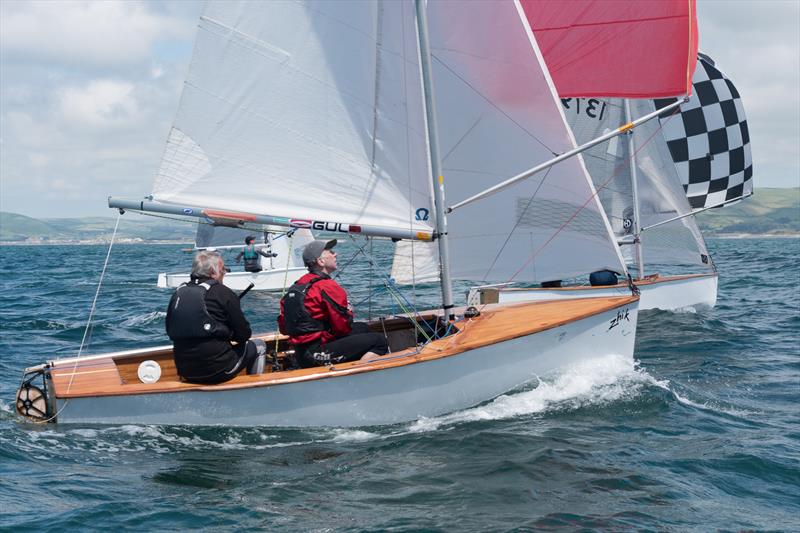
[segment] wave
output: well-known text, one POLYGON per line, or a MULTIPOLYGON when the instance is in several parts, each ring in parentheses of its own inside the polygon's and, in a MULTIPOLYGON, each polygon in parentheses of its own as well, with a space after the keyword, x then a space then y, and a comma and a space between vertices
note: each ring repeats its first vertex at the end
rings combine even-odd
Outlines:
POLYGON ((663 387, 676 401, 685 406, 692 408, 719 414, 727 415, 738 418, 746 418, 758 413, 748 410, 719 405, 721 404, 717 402, 707 401, 702 403, 691 400, 678 392, 668 387, 663 387))
POLYGON ((667 386, 667 382, 657 381, 639 367, 632 358, 619 355, 608 355, 575 364, 549 378, 539 378, 534 389, 503 395, 486 404, 443 416, 419 419, 409 427, 412 432, 436 431, 443 426, 467 422, 495 420, 566 410, 574 410, 588 406, 601 406, 635 397, 644 385, 656 384, 667 386))
POLYGON ((141 315, 134 316, 125 320, 120 324, 124 327, 133 327, 147 325, 156 322, 162 321, 166 316, 166 312, 162 311, 154 311, 141 315))

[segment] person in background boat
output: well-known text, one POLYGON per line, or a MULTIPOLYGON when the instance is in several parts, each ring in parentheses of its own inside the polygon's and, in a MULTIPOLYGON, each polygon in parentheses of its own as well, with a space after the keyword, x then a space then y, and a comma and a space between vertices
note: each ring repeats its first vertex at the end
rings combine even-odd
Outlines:
POLYGON ((353 314, 349 305, 346 291, 329 275, 337 269, 337 258, 333 248, 338 242, 334 239, 329 241, 315 240, 305 246, 303 253, 303 260, 309 271, 296 281, 281 300, 278 322, 280 332, 289 336, 295 350, 297 361, 303 368, 370 358, 386 354, 388 350, 387 340, 382 334, 371 332, 367 323, 353 322, 353 314))
POLYGON ((260 340, 250 340, 251 326, 243 314, 238 296, 222 283, 226 271, 223 259, 217 252, 201 251, 194 256, 190 281, 177 288, 170 301, 166 317, 166 330, 174 346, 174 358, 178 373, 185 381, 204 384, 213 384, 225 382, 236 376, 242 368, 247 368, 249 373, 259 373, 266 351, 266 344, 260 340))
POLYGON ((244 258, 244 270, 250 272, 260 272, 262 269, 259 258, 261 256, 268 258, 276 257, 278 255, 274 253, 268 253, 260 249, 257 249, 254 244, 255 237, 251 236, 246 236, 245 241, 246 246, 243 251, 238 254, 235 261, 238 263, 244 258))

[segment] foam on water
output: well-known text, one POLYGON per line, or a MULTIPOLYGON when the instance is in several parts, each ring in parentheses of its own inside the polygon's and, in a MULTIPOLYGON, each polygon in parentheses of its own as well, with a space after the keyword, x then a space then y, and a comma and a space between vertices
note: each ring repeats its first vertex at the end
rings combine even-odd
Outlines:
POLYGON ((354 430, 336 429, 331 440, 334 442, 362 442, 374 439, 380 437, 380 434, 359 430, 354 430))
POLYGON ((527 415, 540 414, 563 409, 576 409, 589 405, 602 405, 635 396, 643 385, 654 384, 667 387, 667 382, 659 382, 637 366, 632 358, 614 354, 582 361, 548 377, 540 378, 535 389, 503 395, 488 403, 480 406, 438 417, 420 419, 411 425, 410 430, 415 432, 434 431, 445 425, 476 421, 496 420, 527 415))
POLYGON ((0 412, 11 414, 14 414, 15 410, 12 407, 10 403, 6 403, 5 401, 1 400, 0 401, 0 412))
POLYGON ((673 390, 666 386, 661 388, 663 388, 669 392, 678 402, 685 406, 706 411, 728 415, 741 418, 751 416, 757 413, 751 411, 729 407, 722 406, 717 402, 705 402, 701 403, 693 401, 674 390, 673 390))
POLYGON ((131 317, 123 321, 121 325, 125 327, 130 327, 146 325, 162 320, 166 317, 166 311, 154 311, 152 312, 131 317))

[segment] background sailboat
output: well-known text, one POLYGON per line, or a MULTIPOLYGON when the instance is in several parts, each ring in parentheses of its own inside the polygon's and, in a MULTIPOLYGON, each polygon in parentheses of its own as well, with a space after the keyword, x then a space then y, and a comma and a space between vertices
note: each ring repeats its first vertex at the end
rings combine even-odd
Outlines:
MULTIPOLYGON (((739 95, 733 84, 716 69, 709 57, 700 53, 693 79, 693 95, 678 113, 663 113, 657 123, 649 123, 637 128, 631 139, 612 139, 609 143, 592 147, 583 156, 593 178, 600 198, 629 267, 636 275, 635 282, 642 292, 641 309, 676 309, 713 306, 716 301, 717 277, 713 263, 692 213, 735 202, 752 194, 752 169, 747 124, 739 95)), ((562 102, 571 128, 580 144, 629 122, 632 116, 641 116, 675 102, 675 99, 656 99, 563 98, 562 102)), ((617 288, 578 287, 527 289, 495 287, 473 291, 471 298, 492 301, 520 301, 555 298, 569 298, 621 293, 626 286, 622 284, 617 288)))
MULTIPOLYGON (((241 2, 208 3, 201 19, 195 52, 180 106, 152 197, 140 200, 109 199, 110 207, 198 216, 232 224, 247 222, 424 241, 438 240, 443 309, 377 320, 372 327, 386 335, 394 353, 376 360, 297 370, 284 365, 292 349, 279 334, 263 334, 275 364, 265 375, 241 375, 223 385, 207 386, 182 383, 176 375, 169 346, 54 361, 28 370, 20 392, 23 408, 38 378, 45 383, 46 419, 68 422, 273 425, 362 425, 390 423, 448 412, 484 401, 566 364, 605 353, 633 357, 638 298, 633 296, 489 306, 479 312, 453 306, 448 279, 450 271, 459 276, 507 275, 515 268, 532 280, 566 272, 577 276, 602 268, 626 270, 610 227, 580 158, 567 159, 544 175, 489 195, 486 186, 575 149, 552 82, 519 2, 447 2, 241 2), (137 372, 147 360, 162 368, 159 380, 142 379, 137 372), (453 185, 450 200, 445 199, 440 157, 453 185), (422 328, 422 322, 442 324, 440 336, 422 328), (506 230, 522 223, 525 231, 511 236, 506 230), (543 250, 533 259, 521 244, 543 250), (446 220, 445 201, 455 201, 446 220)), ((684 28, 691 28, 693 17, 686 14, 684 28)))
MULTIPOLYGON (((206 223, 198 222, 194 250, 207 249, 217 250, 225 256, 227 268, 231 269, 224 278, 224 284, 234 290, 244 290, 252 283, 252 290, 282 290, 306 270, 302 260, 302 248, 309 242, 313 240, 313 236, 309 230, 300 228, 289 233, 278 227, 265 227, 260 231, 238 227, 216 226, 206 223), (263 250, 269 257, 258 255, 258 261, 262 269, 260 272, 247 272, 236 265, 235 258, 243 249, 244 239, 249 236, 256 237, 256 249, 263 250)), ((158 288, 175 288, 189 280, 189 272, 179 273, 159 273, 157 283, 158 288)))

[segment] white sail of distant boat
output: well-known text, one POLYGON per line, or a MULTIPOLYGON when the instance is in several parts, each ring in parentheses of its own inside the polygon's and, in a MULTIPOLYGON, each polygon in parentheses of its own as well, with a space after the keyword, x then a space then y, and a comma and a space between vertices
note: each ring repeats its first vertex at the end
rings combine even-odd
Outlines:
MULTIPOLYGON (((200 221, 197 226, 194 250, 210 249, 218 251, 226 256, 226 268, 232 269, 226 275, 223 281, 226 286, 239 291, 246 289, 252 284, 252 290, 278 291, 283 289, 306 270, 302 260, 302 248, 314 239, 309 229, 296 229, 288 231, 276 226, 266 226, 257 231, 245 228, 222 226, 218 226, 200 221), (255 249, 264 252, 256 257, 261 271, 248 271, 237 264, 242 261, 240 255, 244 248, 244 242, 246 237, 254 237, 255 249), (235 261, 238 256, 240 261, 235 261)), ((158 288, 175 288, 188 281, 191 276, 186 271, 177 273, 158 273, 157 284, 158 288)))
MULTIPOLYGON (((708 56, 699 54, 693 81, 693 95, 676 113, 660 115, 658 122, 644 124, 634 132, 631 139, 616 138, 587 150, 583 156, 627 262, 642 293, 640 309, 656 308, 670 310, 714 306, 717 294, 717 273, 692 212, 727 205, 752 194, 752 168, 747 125, 739 94, 732 82, 719 71, 708 56)), ((657 99, 563 98, 562 102, 568 122, 579 144, 630 122, 632 116, 641 116, 673 103, 676 99, 657 99)), ((493 299, 507 301, 594 296, 624 291, 624 284, 617 287, 577 287, 526 289, 493 286, 486 289, 493 299)), ((481 299, 479 287, 471 295, 471 299, 481 299)))
MULTIPOLYGON (((467 279, 501 279, 513 274, 532 281, 605 269, 625 270, 615 239, 566 123, 548 69, 518 1, 313 1, 208 3, 201 18, 192 64, 152 196, 141 200, 108 199, 110 207, 196 216, 232 225, 246 223, 317 229, 347 235, 437 242, 442 307, 374 320, 371 328, 386 335, 392 353, 382 358, 299 370, 288 365, 293 349, 286 338, 273 332, 259 336, 270 346, 271 368, 265 374, 241 375, 221 385, 203 386, 179 381, 169 346, 53 361, 27 370, 18 397, 18 411, 36 419, 37 411, 27 407, 40 391, 46 405, 39 418, 70 423, 132 423, 294 426, 350 426, 395 423, 470 407, 580 359, 612 353, 632 357, 638 306, 635 294, 578 301, 490 305, 478 310, 454 305, 449 275, 467 279), (48 384, 43 392, 32 384, 37 378, 48 384)), ((682 46, 663 47, 665 54, 689 57, 681 47, 692 49, 694 12, 676 2, 674 16, 683 19, 686 32, 682 46)), ((636 17, 602 22, 616 33, 619 22, 635 26, 652 24, 645 5, 636 17)), ((569 10, 577 22, 587 14, 577 3, 569 10)), ((565 7, 543 4, 543 8, 563 12, 565 7)))

